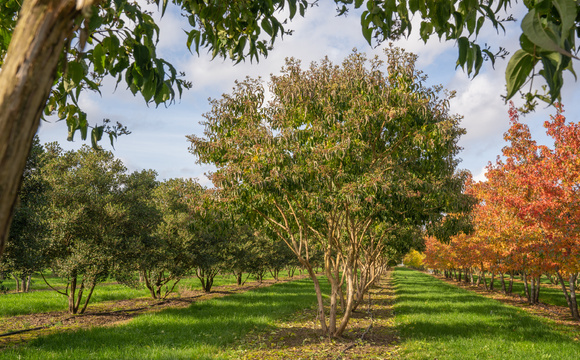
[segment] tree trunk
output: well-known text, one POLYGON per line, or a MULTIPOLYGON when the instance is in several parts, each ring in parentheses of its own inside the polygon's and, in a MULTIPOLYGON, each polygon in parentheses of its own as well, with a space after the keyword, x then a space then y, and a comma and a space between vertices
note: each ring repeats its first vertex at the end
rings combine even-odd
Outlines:
MULTIPOLYGON (((0 195, 0 256, 3 251, 5 242, 8 236, 11 219, 25 164, 44 108, 55 77, 58 61, 62 53, 65 40, 73 32, 73 22, 76 17, 81 16, 81 9, 76 8, 78 1, 72 0, 25 0, 19 13, 19 18, 0 73, 0 195)), ((87 0, 84 6, 90 7, 94 1, 87 0)))
POLYGON ((320 284, 313 269, 305 263, 303 265, 305 266, 307 271, 313 282, 317 298, 318 312, 317 316, 320 321, 322 333, 327 335, 328 329, 325 316, 323 298, 321 289, 320 284))
POLYGON ((502 272, 500 272, 501 279, 501 283, 502 291, 504 294, 507 294, 507 291, 505 282, 504 273, 502 272))
POLYGON ((13 278, 15 279, 16 287, 16 292, 20 292, 21 290, 20 280, 17 275, 13 274, 13 278))
POLYGON ((523 271, 522 275, 524 283, 524 291, 528 301, 528 303, 531 303, 531 297, 530 290, 528 284, 527 275, 525 271, 523 271))
MULTIPOLYGON (((87 296, 83 307, 79 313, 82 314, 84 313, 87 307, 91 297, 93 293, 93 291, 96 286, 96 282, 95 282, 91 284, 91 287, 87 296)), ((79 300, 80 302, 80 297, 79 300)))
POLYGON ((491 291, 495 290, 494 289, 494 286, 495 272, 493 271, 492 270, 491 275, 489 289, 491 291))
POLYGON ((579 321, 580 317, 577 304, 575 290, 575 283, 578 274, 571 274, 568 282, 572 293, 573 289, 574 295, 568 293, 565 283, 561 274, 558 270, 556 274, 560 283, 572 316, 575 320, 579 321))
POLYGON ((578 274, 577 273, 575 274, 571 274, 569 277, 570 297, 570 300, 572 315, 576 320, 580 320, 580 315, 579 315, 577 302, 576 295, 575 291, 578 274))
POLYGON ((513 290, 514 273, 514 272, 512 269, 510 272, 510 277, 508 289, 508 294, 511 294, 513 290))

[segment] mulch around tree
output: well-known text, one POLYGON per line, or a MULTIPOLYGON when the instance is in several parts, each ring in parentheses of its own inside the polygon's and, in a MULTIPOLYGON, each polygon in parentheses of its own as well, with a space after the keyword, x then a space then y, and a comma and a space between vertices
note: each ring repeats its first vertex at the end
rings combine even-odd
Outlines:
MULTIPOLYGON (((273 280, 265 280, 261 283, 255 282, 249 282, 241 286, 234 285, 214 286, 209 294, 202 291, 180 289, 179 294, 173 293, 164 300, 157 300, 150 298, 142 298, 105 302, 89 305, 85 314, 72 315, 67 311, 41 313, 0 318, 0 349, 12 345, 25 342, 38 337, 54 333, 98 326, 113 326, 128 321, 138 315, 146 313, 156 312, 168 308, 184 308, 197 301, 202 301, 232 294, 244 292, 258 288, 272 285, 277 282, 273 280)), ((280 279, 279 282, 292 281, 306 277, 304 275, 285 279, 280 279)))
POLYGON ((294 315, 291 321, 278 323, 276 329, 269 333, 250 333, 241 341, 238 347, 239 358, 248 359, 291 359, 295 360, 306 359, 390 359, 397 358, 399 338, 395 329, 393 311, 394 293, 390 272, 370 291, 371 304, 369 309, 368 296, 353 315, 342 337, 333 339, 321 336, 320 325, 316 317, 316 309, 308 309, 294 315))
MULTIPOLYGON (((459 282, 453 279, 446 278, 442 275, 428 274, 455 286, 460 287, 486 297, 494 299, 506 304, 518 307, 534 315, 550 319, 557 323, 574 329, 578 335, 574 336, 576 340, 580 341, 580 323, 572 318, 568 307, 542 303, 536 304, 528 304, 527 298, 515 293, 509 294, 504 294, 501 290, 500 280, 496 280, 496 288, 493 290, 486 290, 482 283, 479 287, 469 283, 459 282), (497 288, 499 285, 499 291, 497 288)), ((549 284, 542 284, 542 287, 546 287, 557 288, 561 291, 557 286, 549 284)))

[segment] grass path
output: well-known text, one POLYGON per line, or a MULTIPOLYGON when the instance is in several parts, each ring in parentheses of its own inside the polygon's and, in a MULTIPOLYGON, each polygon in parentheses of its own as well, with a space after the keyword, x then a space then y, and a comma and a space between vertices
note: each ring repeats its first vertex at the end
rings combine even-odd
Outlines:
POLYGON ((396 300, 395 309, 397 329, 402 340, 400 353, 402 358, 413 359, 546 359, 576 360, 580 358, 580 343, 573 338, 574 334, 571 328, 558 325, 552 321, 535 317, 518 308, 508 306, 457 287, 425 274, 404 268, 397 268, 394 274, 394 281, 396 300))

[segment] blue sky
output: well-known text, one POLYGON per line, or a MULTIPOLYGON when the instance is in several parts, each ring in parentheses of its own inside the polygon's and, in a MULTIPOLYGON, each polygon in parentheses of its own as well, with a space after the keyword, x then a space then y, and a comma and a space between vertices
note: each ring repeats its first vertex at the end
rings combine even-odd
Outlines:
MULTIPOLYGON (((359 14, 352 13, 346 17, 337 17, 332 1, 320 1, 318 6, 308 9, 305 18, 296 18, 286 26, 294 31, 293 35, 277 40, 269 57, 257 63, 244 62, 234 66, 230 60, 214 59, 201 51, 200 56, 190 53, 185 46, 187 23, 175 8, 169 10, 160 21, 161 33, 158 54, 186 73, 186 78, 193 82, 193 88, 185 92, 180 100, 168 107, 147 106, 141 97, 135 97, 121 85, 115 92, 113 79, 107 79, 102 95, 87 93, 82 95, 80 102, 91 123, 99 123, 105 117, 130 127, 131 135, 120 137, 115 144, 114 154, 122 160, 129 170, 153 169, 158 172, 160 180, 178 177, 197 178, 203 185, 211 186, 211 182, 203 175, 213 167, 197 165, 194 156, 189 153, 185 136, 189 134, 202 134, 201 115, 209 110, 208 98, 219 98, 221 94, 230 92, 236 79, 261 76, 266 81, 271 73, 278 73, 286 57, 300 58, 305 66, 326 56, 338 64, 355 48, 370 55, 382 55, 384 46, 372 49, 362 37, 359 14)), ((499 155, 504 144, 503 134, 508 128, 507 106, 500 97, 505 91, 505 68, 508 60, 498 60, 494 71, 489 62, 484 63, 483 69, 475 79, 469 79, 461 69, 455 69, 457 50, 452 42, 440 42, 435 38, 424 44, 414 32, 410 38, 399 41, 394 44, 419 55, 418 67, 428 75, 430 85, 441 84, 447 89, 456 91, 457 95, 450 103, 451 112, 465 116, 461 124, 468 132, 459 142, 462 147, 460 168, 469 169, 477 179, 482 179, 484 167, 499 155)), ((507 26, 505 35, 485 26, 479 40, 481 44, 488 42, 493 48, 503 46, 513 53, 518 47, 520 31, 518 22, 507 26)), ((84 143, 78 135, 74 142, 66 142, 67 131, 65 122, 42 122, 39 132, 41 142, 58 141, 64 149, 77 149, 84 143)), ((567 119, 574 122, 578 121, 580 95, 573 77, 568 77, 562 93, 567 119)), ((553 111, 541 104, 538 111, 525 117, 536 139, 544 143, 548 141, 543 134, 542 124, 553 111)), ((522 19, 522 8, 512 10, 517 19, 522 19)), ((107 149, 113 149, 105 140, 102 145, 107 149)))

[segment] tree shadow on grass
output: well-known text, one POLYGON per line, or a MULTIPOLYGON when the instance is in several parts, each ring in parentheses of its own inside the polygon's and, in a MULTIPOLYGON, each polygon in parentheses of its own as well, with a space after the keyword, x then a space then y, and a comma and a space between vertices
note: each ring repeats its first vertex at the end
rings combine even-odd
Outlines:
POLYGON ((412 344, 429 344, 430 350, 424 355, 445 358, 459 358, 463 356, 470 358, 494 358, 509 350, 510 354, 502 358, 515 358, 532 350, 537 349, 531 358, 537 358, 541 352, 564 359, 580 358, 580 344, 569 337, 557 331, 547 322, 532 316, 518 309, 452 286, 432 277, 417 272, 413 274, 402 272, 406 277, 396 276, 397 294, 395 311, 399 321, 397 328, 405 342, 412 344), (481 357, 473 355, 486 345, 494 355, 486 354, 481 357), (462 356, 452 352, 466 350, 462 356), (558 350, 566 348, 565 353, 558 350), (457 344, 462 344, 458 349, 457 344))
POLYGON ((271 323, 275 320, 289 316, 301 308, 312 306, 316 301, 311 281, 302 280, 297 282, 279 284, 249 292, 193 304, 186 309, 169 309, 156 313, 139 316, 129 323, 114 327, 102 328, 57 334, 37 339, 25 346, 0 353, 0 358, 44 358, 125 359, 205 359, 223 358, 220 352, 251 331, 266 331, 271 329, 271 323))

